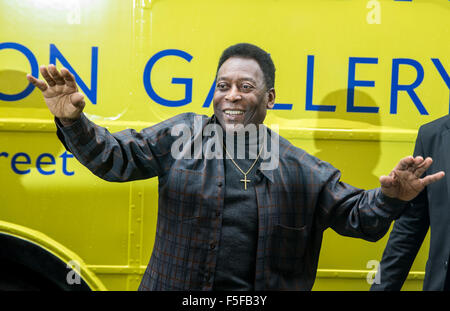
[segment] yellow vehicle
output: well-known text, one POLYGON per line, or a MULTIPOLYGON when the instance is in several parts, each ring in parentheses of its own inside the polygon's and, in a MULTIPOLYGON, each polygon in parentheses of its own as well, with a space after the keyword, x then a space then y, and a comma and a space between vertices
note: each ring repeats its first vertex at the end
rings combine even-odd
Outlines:
MULTIPOLYGON (((56 128, 40 92, 26 81, 26 73, 39 77, 38 65, 51 63, 68 68, 75 76, 87 103, 85 113, 91 120, 113 131, 129 128, 141 129, 183 112, 212 115, 211 99, 217 62, 223 49, 234 43, 247 42, 255 44, 270 52, 277 68, 275 84, 277 103, 266 119, 266 125, 277 124, 281 135, 303 149, 340 169, 343 181, 365 189, 377 187, 379 176, 388 173, 401 157, 412 154, 418 126, 449 113, 450 66, 448 36, 450 25, 450 2, 445 0, 426 0, 398 1, 392 0, 348 1, 254 0, 245 1, 177 0, 40 0, 28 1, 0 0, 0 286, 7 288, 57 288, 69 290, 136 290, 151 255, 155 233, 158 191, 156 179, 118 184, 100 180, 77 162, 64 148, 55 135, 56 128)), ((331 230, 326 230, 314 290, 368 290, 388 237, 374 243, 340 236, 331 230)), ((403 290, 421 290, 428 250, 428 237, 418 255, 403 290)))

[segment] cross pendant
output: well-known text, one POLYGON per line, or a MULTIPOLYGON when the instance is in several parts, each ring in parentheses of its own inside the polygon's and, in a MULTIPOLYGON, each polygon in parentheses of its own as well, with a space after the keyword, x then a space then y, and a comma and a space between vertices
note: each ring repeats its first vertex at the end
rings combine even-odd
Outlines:
POLYGON ((244 179, 239 180, 244 183, 244 190, 247 190, 247 182, 249 182, 252 180, 247 179, 246 174, 244 175, 244 179))

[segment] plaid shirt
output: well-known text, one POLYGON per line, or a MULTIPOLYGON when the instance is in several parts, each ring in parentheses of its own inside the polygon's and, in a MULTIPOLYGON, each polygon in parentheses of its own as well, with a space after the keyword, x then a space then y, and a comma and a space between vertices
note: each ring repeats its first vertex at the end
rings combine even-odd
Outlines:
MULTIPOLYGON (((63 127, 56 118, 58 136, 68 150, 84 165, 96 175, 108 181, 121 182, 159 176, 159 203, 156 238, 151 258, 140 285, 139 290, 212 290, 222 224, 222 212, 224 208, 224 160, 214 159, 175 159, 171 154, 171 145, 178 137, 170 135, 172 127, 177 124, 184 124, 192 129, 194 125, 194 117, 201 117, 193 113, 184 113, 138 132, 128 129, 112 134, 105 128, 95 125, 82 114, 81 119, 70 126, 63 127)), ((324 230, 330 227, 341 235, 361 238, 370 241, 377 241, 388 231, 391 221, 399 216, 406 205, 405 202, 385 197, 379 188, 365 191, 354 187, 340 181, 340 172, 329 164, 320 160, 279 137, 279 165, 273 170, 255 169, 260 181, 254 184, 258 214, 258 229, 255 278, 254 283, 255 290, 311 290, 314 283, 324 230)), ((215 121, 214 117, 201 116, 202 127, 215 121)), ((206 143, 212 137, 204 135, 201 142, 206 143)), ((267 129, 271 136, 277 134, 267 129)))

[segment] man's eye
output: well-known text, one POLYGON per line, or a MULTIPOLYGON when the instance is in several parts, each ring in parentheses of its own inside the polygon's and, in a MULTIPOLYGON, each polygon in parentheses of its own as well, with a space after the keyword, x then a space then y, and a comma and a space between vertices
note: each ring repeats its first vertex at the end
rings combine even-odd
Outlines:
POLYGON ((242 87, 244 90, 249 90, 253 87, 251 85, 247 84, 243 84, 242 87))
POLYGON ((217 88, 222 89, 226 88, 226 84, 224 83, 219 83, 217 86, 217 88))

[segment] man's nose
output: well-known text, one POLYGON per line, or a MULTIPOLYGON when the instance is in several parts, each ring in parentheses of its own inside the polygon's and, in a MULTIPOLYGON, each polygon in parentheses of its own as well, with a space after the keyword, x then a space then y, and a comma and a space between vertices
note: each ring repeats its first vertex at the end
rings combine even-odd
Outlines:
POLYGON ((225 99, 231 102, 234 102, 239 100, 242 98, 238 88, 237 87, 233 85, 226 94, 225 99))

